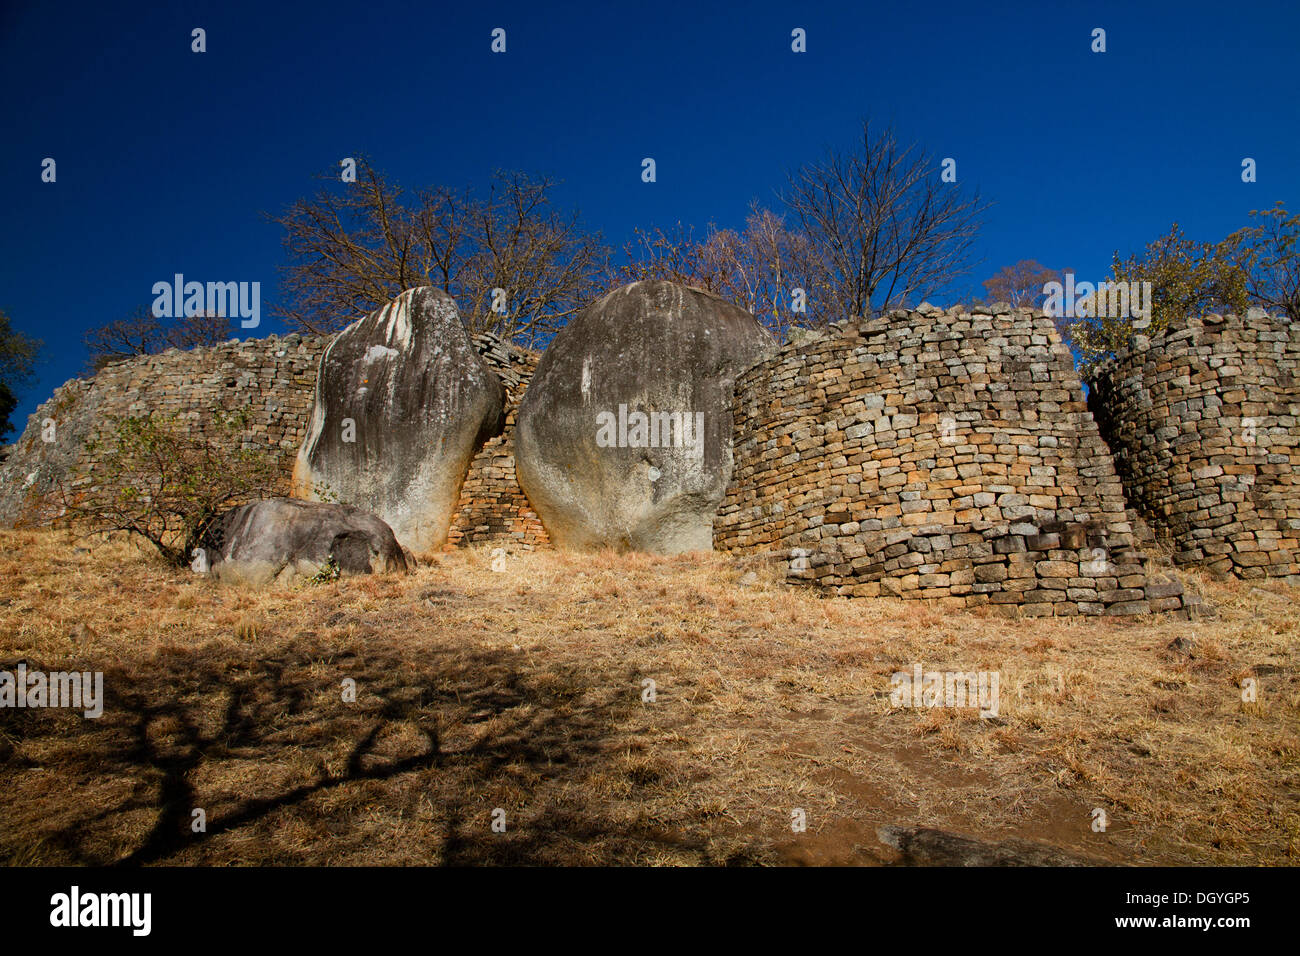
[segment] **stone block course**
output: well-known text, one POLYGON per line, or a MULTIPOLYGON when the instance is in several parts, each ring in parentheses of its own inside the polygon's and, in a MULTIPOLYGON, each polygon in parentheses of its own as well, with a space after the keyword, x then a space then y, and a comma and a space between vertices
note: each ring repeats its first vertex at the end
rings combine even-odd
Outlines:
MULTIPOLYGON (((85 446, 96 430, 113 417, 159 413, 199 421, 215 408, 248 409, 253 420, 244 446, 265 448, 278 459, 281 477, 273 493, 287 495, 297 450, 303 441, 310 418, 320 358, 332 337, 294 334, 228 342, 214 347, 169 351, 113 363, 92 377, 67 381, 31 416, 21 437, 12 445, 0 467, 0 520, 10 525, 31 514, 29 504, 59 481, 93 482, 102 461, 85 446), (42 423, 49 418, 55 422, 55 442, 42 441, 42 423)), ((475 336, 477 351, 500 378, 510 397, 506 433, 486 443, 471 462, 452 523, 450 539, 458 543, 493 542, 526 548, 548 545, 546 535, 515 480, 511 445, 513 412, 538 356, 502 343, 492 335, 475 336)))
POLYGON ((264 447, 279 459, 281 478, 274 492, 283 496, 288 490, 294 456, 307 427, 319 359, 330 339, 326 336, 294 335, 227 342, 214 347, 184 351, 175 349, 111 364, 89 379, 74 379, 61 386, 29 419, 25 431, 0 469, 0 521, 20 521, 32 498, 46 493, 57 482, 74 473, 76 481, 92 481, 101 464, 99 453, 88 450, 85 442, 112 418, 153 414, 201 422, 215 409, 247 410, 251 417, 250 433, 242 442, 248 448, 264 447), (47 420, 54 422, 53 442, 43 441, 43 423, 47 420))
POLYGON ((1294 473, 1300 458, 1297 425, 1300 415, 1300 333, 1283 320, 1252 309, 1245 317, 1212 315, 1192 319, 1185 329, 1140 337, 1091 375, 1089 403, 1122 478, 1131 505, 1156 533, 1171 540, 1175 562, 1249 579, 1280 576, 1300 583, 1300 491, 1294 473))
POLYGON ((540 357, 538 353, 505 343, 490 334, 475 335, 475 342, 483 359, 500 377, 507 393, 506 420, 502 434, 487 441, 470 463, 448 537, 447 549, 474 543, 498 543, 510 549, 529 550, 550 546, 549 537, 517 482, 513 449, 517 409, 540 357))
POLYGON ((926 308, 837 323, 817 336, 798 338, 742 374, 735 385, 735 474, 715 524, 715 547, 741 553, 776 553, 787 562, 789 576, 844 595, 940 599, 953 606, 996 606, 1025 616, 1146 613, 1158 593, 1166 611, 1181 608, 1178 584, 1165 581, 1148 597, 1147 557, 1136 550, 1118 478, 1088 408, 1068 350, 1046 314, 1003 308, 968 313, 926 308))

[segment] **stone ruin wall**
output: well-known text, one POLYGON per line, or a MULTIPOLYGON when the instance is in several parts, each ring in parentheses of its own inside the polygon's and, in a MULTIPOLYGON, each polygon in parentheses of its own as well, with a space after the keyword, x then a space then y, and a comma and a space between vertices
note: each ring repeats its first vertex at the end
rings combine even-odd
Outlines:
MULTIPOLYGON (((229 342, 215 347, 168 351, 112 364, 89 379, 73 379, 56 389, 51 399, 37 409, 0 468, 0 523, 16 523, 35 517, 31 504, 72 473, 75 485, 93 481, 103 462, 86 448, 86 441, 111 418, 159 413, 198 421, 215 409, 248 409, 253 419, 244 447, 256 447, 264 440, 278 460, 281 475, 275 493, 288 495, 295 458, 306 432, 311 414, 320 359, 332 336, 291 335, 229 342), (49 418, 55 422, 55 442, 42 441, 42 423, 49 418)), ((525 549, 547 545, 546 535, 515 480, 512 440, 513 414, 539 356, 532 352, 502 345, 493 335, 479 335, 473 339, 485 362, 500 376, 508 394, 506 432, 486 443, 471 463, 452 525, 452 539, 458 543, 499 542, 525 549)))
MULTIPOLYGON (((1135 545, 1125 504, 1174 541, 1176 561, 1248 577, 1300 577, 1300 494, 1296 493, 1299 333, 1263 315, 1194 320, 1189 328, 1136 342, 1095 374, 1086 406, 1068 351, 1046 315, 1024 311, 977 309, 971 314, 925 308, 805 333, 741 375, 736 385, 734 475, 715 522, 714 547, 743 554, 766 553, 789 561, 790 576, 848 596, 892 595, 937 599, 962 608, 985 604, 1023 615, 1123 614, 1183 608, 1180 586, 1156 572, 1135 545)), ((36 412, 0 467, 0 521, 22 520, 24 505, 71 471, 88 481, 101 464, 83 444, 109 417, 157 412, 199 418, 215 407, 252 411, 254 443, 262 435, 279 458, 284 493, 309 419, 319 360, 330 338, 297 334, 142 357, 64 384, 36 412), (41 441, 44 420, 56 422, 56 441, 41 441)), ((515 479, 513 419, 539 356, 480 334, 475 345, 508 391, 506 428, 472 459, 451 525, 449 547, 488 542, 524 550, 549 546, 548 536, 515 479)))
POLYGON ((1130 502, 1156 532, 1171 538, 1175 561, 1245 578, 1284 577, 1300 584, 1300 492, 1295 473, 1300 460, 1297 423, 1300 412, 1300 330, 1254 309, 1245 317, 1213 315, 1191 321, 1185 329, 1135 338, 1132 346, 1102 365, 1091 378, 1089 404, 1112 453, 1130 502))
POLYGON ((526 550, 549 546, 549 538, 516 479, 513 449, 514 424, 518 407, 540 357, 539 353, 503 344, 492 335, 478 335, 474 340, 482 358, 497 373, 506 390, 505 426, 502 434, 487 441, 471 461, 449 531, 447 549, 474 543, 502 543, 526 550))
POLYGON ((263 439, 280 459, 279 493, 287 493, 294 459, 310 418, 318 362, 330 338, 293 334, 282 337, 228 342, 217 346, 184 351, 174 349, 110 365, 89 379, 73 379, 56 389, 51 399, 37 409, 0 469, 0 520, 18 522, 30 515, 29 505, 72 472, 77 483, 91 482, 102 465, 99 452, 91 453, 85 443, 113 417, 140 416, 151 413, 199 421, 216 409, 245 409, 251 414, 251 436, 244 441, 245 447, 256 447, 263 439), (44 442, 41 431, 47 418, 54 422, 54 442, 44 442))
POLYGON ((819 335, 798 338, 739 376, 733 408, 736 423, 733 479, 715 523, 715 546, 742 553, 771 552, 788 562, 789 574, 843 595, 930 598, 958 607, 990 605, 1009 615, 1066 616, 1177 611, 1184 606, 1180 584, 1149 571, 1147 558, 1135 549, 1119 481, 1089 411, 1070 355, 1051 320, 1040 312, 980 309, 968 314, 924 308, 874 319, 840 322, 819 335))

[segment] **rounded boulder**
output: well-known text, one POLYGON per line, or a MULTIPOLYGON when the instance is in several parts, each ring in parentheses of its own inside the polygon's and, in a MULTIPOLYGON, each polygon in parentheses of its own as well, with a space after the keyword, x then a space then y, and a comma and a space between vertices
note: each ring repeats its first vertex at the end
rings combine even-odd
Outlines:
POLYGON ((609 548, 664 553, 712 549, 712 523, 732 473, 732 394, 735 377, 772 347, 772 339, 749 312, 708 292, 665 281, 647 280, 620 287, 584 309, 556 335, 538 364, 518 411, 515 441, 517 478, 556 546, 577 550, 609 548))
POLYGON ((391 528, 375 515, 350 506, 290 499, 267 499, 239 506, 221 515, 211 526, 203 549, 212 575, 224 583, 241 583, 256 587, 285 583, 326 572, 333 574, 378 573, 409 570, 408 561, 391 528))
POLYGON ((391 526, 399 541, 417 553, 434 552, 443 546, 470 461, 480 446, 503 429, 505 393, 500 381, 480 357, 461 322, 454 300, 439 289, 424 287, 408 290, 383 307, 340 332, 322 356, 310 422, 295 464, 293 486, 295 497, 348 503, 376 514, 391 526))

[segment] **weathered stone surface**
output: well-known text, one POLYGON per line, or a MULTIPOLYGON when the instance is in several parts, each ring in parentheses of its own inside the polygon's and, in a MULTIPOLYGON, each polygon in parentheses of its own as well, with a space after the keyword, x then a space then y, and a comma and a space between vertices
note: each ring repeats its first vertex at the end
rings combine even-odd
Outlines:
POLYGON ((292 582, 296 579, 314 576, 327 567, 331 558, 341 574, 376 573, 408 570, 407 560, 390 527, 374 515, 351 506, 289 499, 270 499, 246 504, 225 513, 214 525, 204 546, 212 575, 224 583, 240 583, 258 587, 292 582))
MULTIPOLYGON (((88 448, 85 440, 111 417, 152 412, 198 421, 217 408, 240 409, 250 416, 246 440, 263 447, 280 465, 281 477, 269 493, 289 494, 293 468, 311 417, 320 358, 333 336, 292 334, 227 342, 218 346, 144 356, 113 364, 91 379, 74 379, 64 384, 30 418, 20 441, 0 449, 0 525, 42 517, 25 505, 48 493, 57 482, 103 482, 104 448, 88 448), (54 421, 54 442, 42 440, 43 422, 54 421)), ((523 548, 547 546, 545 533, 514 478, 512 428, 486 443, 471 464, 448 538, 449 544, 500 542, 523 548)), ((483 333, 473 338, 480 355, 501 380, 516 405, 538 356, 483 333)))
MULTIPOLYGON (((958 309, 944 314, 900 311, 881 319, 848 321, 802 336, 740 375, 736 385, 733 481, 715 521, 717 547, 786 554, 789 579, 855 598, 889 594, 942 600, 945 606, 986 606, 995 613, 1067 616, 1174 611, 1213 614, 1174 579, 1151 575, 1145 558, 1129 550, 1143 513, 1176 538, 1176 560, 1255 579, 1292 574, 1300 555, 1300 497, 1294 486, 1300 335, 1265 316, 1211 317, 1182 331, 1151 336, 1105 367, 1093 398, 1131 496, 1124 502, 1119 477, 1081 399, 1068 355, 1045 315, 958 309)), ((214 408, 243 408, 252 414, 246 442, 267 447, 285 466, 283 493, 311 411, 324 337, 291 335, 142 357, 109 367, 93 379, 68 382, 38 410, 0 468, 0 521, 17 517, 23 504, 63 477, 86 482, 103 473, 103 461, 83 443, 89 427, 116 415, 161 411, 199 420, 214 408), (55 441, 41 440, 46 418, 56 425, 55 441)), ((480 447, 464 482, 449 540, 544 546, 547 536, 516 480, 511 430, 480 447)), ((510 392, 507 421, 515 409, 536 357, 481 336, 477 348, 510 392)))
POLYGON ((709 293, 663 281, 640 281, 615 290, 582 311, 555 338, 541 358, 518 412, 516 463, 520 483, 555 544, 572 549, 615 548, 669 553, 711 549, 713 517, 730 479, 732 467, 732 390, 735 376, 767 350, 771 339, 749 313, 709 293))
POLYGON ((322 357, 311 422, 294 469, 294 496, 329 500, 331 496, 375 513, 392 527, 399 540, 419 554, 434 551, 443 546, 470 462, 479 447, 503 428, 505 392, 498 377, 484 364, 459 319, 454 301, 440 290, 424 287, 405 291, 386 306, 340 332, 322 357), (355 430, 349 437, 348 420, 355 430))

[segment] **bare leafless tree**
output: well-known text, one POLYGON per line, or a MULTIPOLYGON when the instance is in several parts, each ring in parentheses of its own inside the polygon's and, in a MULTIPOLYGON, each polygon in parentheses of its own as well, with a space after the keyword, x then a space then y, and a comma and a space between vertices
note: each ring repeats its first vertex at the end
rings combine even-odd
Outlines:
POLYGON ((782 197, 793 229, 807 238, 806 259, 801 265, 803 283, 830 299, 817 304, 819 314, 841 317, 868 315, 932 294, 969 271, 971 247, 985 206, 976 193, 966 196, 954 182, 943 182, 937 165, 916 146, 901 147, 892 128, 874 134, 869 123, 864 123, 860 143, 853 151, 829 151, 822 160, 808 164, 788 176, 788 188, 782 197))
POLYGON ((753 201, 743 230, 721 229, 710 223, 704 238, 696 240, 693 228, 679 223, 671 230, 636 230, 634 241, 625 247, 627 262, 617 271, 614 282, 650 278, 668 279, 714 292, 746 308, 777 336, 784 337, 792 325, 815 324, 816 316, 802 308, 806 302, 817 300, 803 285, 800 267, 809 255, 807 237, 787 230, 783 217, 753 201), (805 291, 802 297, 794 296, 797 289, 805 291))
POLYGON ((125 318, 109 322, 86 333, 84 340, 88 353, 87 370, 95 372, 112 363, 137 356, 158 353, 173 348, 185 349, 214 346, 233 337, 233 319, 211 312, 203 312, 194 316, 163 320, 156 318, 148 307, 141 307, 125 318))
POLYGON ((670 229, 656 228, 650 229, 634 228, 633 239, 624 246, 625 262, 612 270, 610 286, 619 285, 646 279, 663 279, 721 294, 723 290, 724 277, 716 272, 704 254, 704 240, 697 240, 694 227, 679 222, 670 229))
POLYGON ((804 266, 811 254, 807 235, 788 230, 782 216, 753 201, 743 231, 713 229, 703 248, 704 259, 722 279, 720 284, 725 295, 744 306, 775 334, 784 338, 791 326, 819 324, 815 306, 820 297, 807 289, 804 266))
POLYGON ((549 178, 499 170, 485 199, 470 190, 433 185, 409 196, 361 157, 355 183, 332 182, 312 198, 300 200, 272 220, 283 227, 289 263, 283 270, 288 302, 278 310, 290 324, 315 333, 338 330, 379 307, 406 288, 434 284, 457 300, 465 325, 471 332, 488 331, 530 346, 543 341, 603 290, 609 254, 599 235, 585 231, 578 213, 558 210, 552 200, 557 183, 549 178))
POLYGON ((1012 265, 1003 267, 999 272, 983 282, 989 304, 1005 302, 1014 307, 1039 307, 1047 296, 1043 288, 1048 282, 1063 282, 1063 272, 1045 267, 1035 260, 1020 260, 1012 265))

